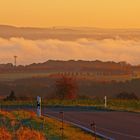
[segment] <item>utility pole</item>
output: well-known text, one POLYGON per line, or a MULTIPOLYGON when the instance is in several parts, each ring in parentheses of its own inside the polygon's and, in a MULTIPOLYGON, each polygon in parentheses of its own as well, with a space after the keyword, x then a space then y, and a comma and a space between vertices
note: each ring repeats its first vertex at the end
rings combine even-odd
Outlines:
POLYGON ((17 62, 17 56, 14 56, 14 64, 16 68, 17 62))

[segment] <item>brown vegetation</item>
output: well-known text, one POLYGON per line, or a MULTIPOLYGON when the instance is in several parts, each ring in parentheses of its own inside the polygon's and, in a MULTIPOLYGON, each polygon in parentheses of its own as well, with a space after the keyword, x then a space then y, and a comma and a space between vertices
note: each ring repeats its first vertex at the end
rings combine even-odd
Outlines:
POLYGON ((77 86, 76 82, 73 78, 64 76, 63 76, 57 80, 56 83, 56 97, 58 97, 58 98, 63 100, 64 99, 75 99, 77 96, 77 86))
POLYGON ((18 140, 46 140, 46 139, 43 134, 37 131, 33 130, 30 129, 25 127, 21 127, 16 133, 16 136, 18 140))
POLYGON ((0 128, 0 140, 12 140, 12 134, 10 134, 10 132, 5 128, 0 128))

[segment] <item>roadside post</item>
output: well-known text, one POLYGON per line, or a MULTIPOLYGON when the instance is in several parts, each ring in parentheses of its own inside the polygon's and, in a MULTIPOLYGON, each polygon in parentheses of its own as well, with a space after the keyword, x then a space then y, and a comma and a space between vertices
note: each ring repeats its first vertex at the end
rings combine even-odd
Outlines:
POLYGON ((41 115, 41 97, 39 96, 37 96, 37 116, 40 117, 41 115))
POLYGON ((96 125, 94 121, 93 122, 92 124, 91 122, 91 128, 94 133, 94 140, 96 140, 96 125))
POLYGON ((61 131, 61 140, 63 140, 64 134, 64 113, 63 112, 59 112, 60 114, 62 124, 60 129, 61 131))
POLYGON ((107 96, 105 96, 104 99, 104 106, 106 109, 107 105, 107 96))

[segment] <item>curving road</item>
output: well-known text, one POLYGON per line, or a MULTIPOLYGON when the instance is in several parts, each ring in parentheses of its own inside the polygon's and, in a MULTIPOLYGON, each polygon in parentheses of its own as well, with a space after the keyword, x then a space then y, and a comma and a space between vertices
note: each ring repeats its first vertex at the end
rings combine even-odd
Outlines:
MULTIPOLYGON (((76 110, 72 111, 73 110, 67 111, 65 109, 64 114, 64 119, 67 121, 69 121, 83 126, 87 128, 90 128, 90 124, 94 121, 95 121, 97 128, 97 132, 98 132, 104 135, 112 138, 116 140, 140 140, 140 114, 138 113, 123 112, 113 111, 91 111, 93 112, 87 111, 80 111, 76 110)), ((46 108, 44 113, 55 117, 59 117, 59 111, 60 111, 64 110, 62 108, 59 110, 58 108, 57 110, 53 109, 46 108)))

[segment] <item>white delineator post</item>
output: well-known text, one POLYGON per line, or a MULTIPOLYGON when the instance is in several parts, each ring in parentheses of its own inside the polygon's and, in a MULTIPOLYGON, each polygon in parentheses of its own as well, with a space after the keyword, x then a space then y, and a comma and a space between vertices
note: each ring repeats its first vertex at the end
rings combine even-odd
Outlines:
POLYGON ((104 105, 106 109, 107 106, 107 96, 105 96, 104 99, 104 105))
POLYGON ((41 97, 39 96, 37 96, 37 116, 40 117, 41 115, 41 97))

